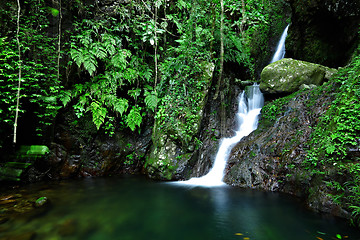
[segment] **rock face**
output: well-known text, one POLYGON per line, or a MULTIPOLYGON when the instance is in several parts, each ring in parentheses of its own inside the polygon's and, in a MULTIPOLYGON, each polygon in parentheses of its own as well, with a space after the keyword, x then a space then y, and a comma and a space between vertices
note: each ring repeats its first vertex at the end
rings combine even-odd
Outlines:
POLYGON ((358 40, 358 26, 360 22, 360 0, 310 0, 305 3, 301 0, 288 0, 292 11, 291 26, 290 26, 286 43, 286 56, 289 57, 316 63, 331 67, 343 66, 349 61, 358 40))
POLYGON ((155 179, 172 180, 179 179, 185 174, 184 171, 195 153, 196 144, 195 140, 195 136, 198 135, 203 116, 213 72, 215 67, 213 63, 205 63, 202 65, 203 69, 203 74, 198 81, 203 81, 205 84, 197 93, 200 98, 195 109, 199 110, 196 115, 195 123, 191 126, 188 126, 192 129, 187 129, 187 123, 181 118, 168 120, 159 118, 155 121, 155 125, 153 130, 152 139, 153 144, 150 153, 147 158, 145 166, 145 171, 148 176, 155 179), (190 132, 194 134, 189 134, 190 132))
POLYGON ((55 137, 51 147, 51 154, 46 158, 35 162, 31 171, 27 171, 31 182, 39 181, 45 179, 63 179, 75 177, 102 176, 129 173, 140 173, 143 165, 144 158, 149 150, 151 143, 151 123, 145 123, 143 128, 140 133, 129 132, 131 130, 118 131, 111 137, 106 134, 97 131, 91 120, 87 119, 77 119, 70 109, 61 115, 55 129, 55 137))
POLYGON ((286 94, 294 92, 300 89, 301 86, 312 85, 322 85, 324 81, 327 81, 337 70, 328 68, 318 64, 315 64, 303 61, 285 58, 271 64, 264 68, 261 74, 260 87, 261 91, 268 93, 275 94, 286 94))
POLYGON ((326 110, 329 104, 332 100, 332 96, 324 96, 320 97, 312 92, 317 90, 307 90, 294 96, 285 99, 278 115, 274 116, 275 121, 263 118, 260 120, 258 129, 238 143, 233 149, 229 159, 224 180, 227 184, 240 187, 283 192, 291 194, 305 198, 309 206, 316 210, 324 212, 330 212, 335 215, 346 217, 347 213, 333 202, 328 196, 329 192, 324 181, 320 179, 312 178, 309 173, 303 166, 303 162, 306 158, 307 152, 306 142, 309 140, 312 129, 316 124, 319 118, 326 110))

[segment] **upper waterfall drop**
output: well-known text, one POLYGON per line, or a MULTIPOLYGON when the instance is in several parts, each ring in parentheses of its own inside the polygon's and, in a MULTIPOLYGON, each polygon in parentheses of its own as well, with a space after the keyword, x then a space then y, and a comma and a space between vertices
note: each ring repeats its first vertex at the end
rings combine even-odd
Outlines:
POLYGON ((181 184, 197 186, 205 186, 209 187, 226 185, 222 180, 224 176, 224 172, 229 155, 233 147, 244 137, 248 135, 257 128, 258 122, 258 117, 260 114, 261 109, 264 103, 264 98, 259 88, 259 85, 252 85, 248 89, 246 94, 244 90, 241 94, 239 98, 238 110, 236 114, 237 128, 235 131, 235 136, 230 138, 226 138, 222 139, 212 168, 209 173, 202 177, 198 178, 192 178, 188 181, 184 181, 176 182, 177 184, 181 184))
POLYGON ((285 42, 287 35, 288 29, 290 25, 289 23, 283 32, 279 42, 277 46, 276 52, 275 53, 270 63, 276 62, 277 61, 283 58, 284 58, 285 54, 285 42))

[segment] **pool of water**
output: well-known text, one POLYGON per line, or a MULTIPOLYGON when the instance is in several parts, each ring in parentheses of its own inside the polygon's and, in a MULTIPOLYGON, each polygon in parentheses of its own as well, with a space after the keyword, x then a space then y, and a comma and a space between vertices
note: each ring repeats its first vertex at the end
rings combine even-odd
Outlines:
POLYGON ((147 239, 162 240, 197 240, 202 239, 211 240, 232 239, 279 240, 338 239, 337 236, 343 239, 360 239, 360 231, 350 227, 346 221, 332 217, 319 215, 306 209, 300 200, 282 194, 240 189, 226 186, 210 188, 181 186, 162 182, 155 182, 136 177, 125 177, 121 178, 94 178, 62 182, 50 185, 32 185, 23 190, 35 195, 48 197, 52 203, 47 209, 36 214, 18 216, 1 225, 0 240, 11 234, 25 234, 31 232, 33 238, 50 240, 63 239, 86 239, 95 240, 110 239, 133 240, 147 239))

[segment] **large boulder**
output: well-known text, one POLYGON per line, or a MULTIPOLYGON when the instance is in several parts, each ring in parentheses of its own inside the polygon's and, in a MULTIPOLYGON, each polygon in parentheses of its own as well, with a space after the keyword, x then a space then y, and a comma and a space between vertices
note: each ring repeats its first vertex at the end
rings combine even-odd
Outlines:
POLYGON ((290 93, 294 92, 307 85, 315 85, 319 86, 329 79, 337 70, 328 68, 321 65, 293 59, 285 58, 271 64, 264 68, 261 74, 260 87, 261 91, 268 93, 275 94, 290 93))

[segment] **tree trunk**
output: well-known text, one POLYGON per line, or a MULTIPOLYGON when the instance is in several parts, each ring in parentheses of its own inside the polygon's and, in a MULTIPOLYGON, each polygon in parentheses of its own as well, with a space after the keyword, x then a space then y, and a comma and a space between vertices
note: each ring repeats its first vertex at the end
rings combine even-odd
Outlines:
POLYGON ((17 127, 19 111, 20 99, 21 78, 22 71, 21 66, 22 68, 21 61, 21 48, 19 36, 20 28, 20 19, 21 9, 20 0, 17 0, 18 9, 17 16, 17 32, 16 36, 18 48, 18 65, 19 69, 18 76, 18 82, 17 97, 16 110, 14 124, 14 130, 13 143, 16 144, 17 138, 17 127))
POLYGON ((220 1, 221 6, 221 10, 220 33, 220 39, 221 43, 220 48, 220 68, 218 80, 215 94, 214 99, 217 99, 222 83, 223 68, 224 62, 224 7, 223 0, 220 1))
POLYGON ((61 33, 62 17, 62 5, 61 0, 59 0, 59 16, 58 33, 58 50, 57 67, 57 78, 59 81, 60 77, 60 66, 61 50, 61 33))
POLYGON ((154 21, 155 29, 154 39, 155 57, 154 61, 155 63, 155 77, 154 90, 156 94, 157 81, 158 75, 158 69, 157 52, 157 48, 158 44, 157 37, 157 7, 155 2, 154 6, 155 5, 154 21))

